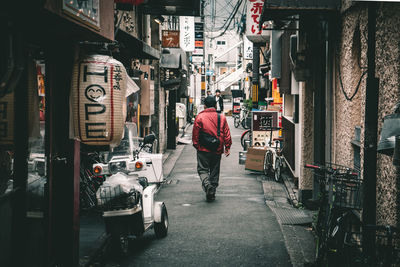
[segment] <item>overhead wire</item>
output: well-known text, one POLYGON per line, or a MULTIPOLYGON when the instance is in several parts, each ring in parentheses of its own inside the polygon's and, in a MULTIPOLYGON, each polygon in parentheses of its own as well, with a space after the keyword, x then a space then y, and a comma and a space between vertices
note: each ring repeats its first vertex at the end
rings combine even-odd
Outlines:
POLYGON ((234 16, 235 10, 237 10, 239 6, 242 1, 243 0, 238 0, 232 11, 229 15, 227 20, 225 20, 224 24, 216 30, 213 31, 218 31, 224 29, 227 25, 228 21, 230 23, 234 16))
MULTIPOLYGON (((227 21, 227 24, 222 32, 216 36, 211 36, 213 37, 207 36, 210 40, 217 38, 225 34, 225 33, 229 28, 230 24, 231 24, 233 19, 236 15, 240 7, 243 2, 243 0, 238 0, 237 5, 236 4, 235 8, 231 14, 229 21, 227 21)), ((224 26, 226 24, 225 22, 224 26)))

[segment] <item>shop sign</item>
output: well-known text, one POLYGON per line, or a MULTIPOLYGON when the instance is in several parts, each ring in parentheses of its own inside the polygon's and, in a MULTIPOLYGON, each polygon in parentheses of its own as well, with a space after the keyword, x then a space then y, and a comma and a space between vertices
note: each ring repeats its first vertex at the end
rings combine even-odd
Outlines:
POLYGON ((171 30, 163 30, 162 33, 162 47, 167 48, 179 48, 180 43, 179 39, 180 36, 179 31, 171 30))
POLYGON ((196 40, 195 43, 195 47, 198 48, 203 48, 204 43, 205 42, 196 40))
POLYGON ((198 31, 203 32, 204 30, 204 23, 200 22, 196 22, 195 25, 195 29, 196 33, 198 31))
POLYGON ((100 9, 99 0, 93 0, 89 1, 81 0, 63 0, 63 10, 67 13, 72 16, 76 19, 83 21, 85 23, 98 28, 100 27, 100 9))
POLYGON ((204 54, 204 50, 199 48, 195 48, 193 52, 193 55, 203 55, 204 54))
POLYGON ((202 63, 203 61, 203 56, 192 56, 192 63, 202 63))
POLYGON ((195 43, 194 24, 194 17, 188 16, 181 16, 180 19, 180 46, 183 50, 187 52, 191 52, 194 51, 195 47, 195 43))
POLYGON ((269 39, 269 35, 268 31, 259 29, 259 21, 262 11, 264 3, 264 0, 247 0, 247 4, 246 25, 246 36, 248 39, 254 43, 265 42, 269 39))
POLYGON ((74 138, 79 140, 83 143, 91 145, 118 145, 123 135, 124 124, 126 115, 126 109, 125 100, 128 78, 125 68, 120 62, 108 56, 98 55, 92 55, 82 59, 75 64, 73 72, 72 87, 72 108, 74 127, 74 138))
POLYGON ((244 38, 244 59, 251 59, 249 60, 253 59, 253 43, 250 41, 248 39, 245 35, 244 38))

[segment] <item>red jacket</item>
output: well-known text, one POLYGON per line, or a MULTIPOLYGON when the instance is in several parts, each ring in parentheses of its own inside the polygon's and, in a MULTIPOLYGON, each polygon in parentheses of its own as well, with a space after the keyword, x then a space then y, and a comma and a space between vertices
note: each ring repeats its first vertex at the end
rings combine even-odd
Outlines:
MULTIPOLYGON (((211 152, 211 151, 199 144, 199 134, 200 130, 217 137, 217 130, 218 120, 217 113, 215 108, 207 108, 198 114, 196 117, 193 128, 192 135, 193 146, 200 151, 211 152)), ((232 143, 230 132, 227 122, 226 117, 222 114, 220 114, 220 144, 215 154, 220 154, 224 153, 224 147, 228 149, 231 147, 232 143)))

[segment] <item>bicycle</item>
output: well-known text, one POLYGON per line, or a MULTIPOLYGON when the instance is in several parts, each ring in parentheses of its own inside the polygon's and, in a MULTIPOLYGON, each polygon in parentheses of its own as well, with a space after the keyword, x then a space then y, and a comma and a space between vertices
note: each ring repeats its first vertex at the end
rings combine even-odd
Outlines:
POLYGON ((247 129, 249 130, 244 131, 241 136, 241 145, 244 150, 247 150, 248 146, 250 146, 252 141, 252 133, 251 129, 247 129), (247 144, 249 145, 246 145, 247 144))
POLYGON ((361 188, 362 182, 359 178, 359 174, 358 170, 332 163, 328 163, 324 166, 316 164, 306 164, 305 167, 313 169, 315 175, 318 179, 320 187, 320 191, 319 208, 315 228, 317 237, 316 252, 316 262, 317 266, 340 266, 343 259, 345 234, 348 230, 348 217, 351 211, 361 208, 361 188))
POLYGON ((273 173, 276 182, 282 182, 282 171, 284 168, 284 160, 282 152, 283 150, 282 144, 283 142, 283 138, 273 138, 273 131, 278 131, 282 129, 279 127, 270 127, 269 132, 270 130, 270 138, 265 156, 264 157, 264 163, 263 165, 264 175, 268 177, 273 173))
POLYGON ((241 108, 240 110, 240 114, 238 115, 234 115, 234 124, 235 128, 238 128, 240 124, 245 129, 249 129, 250 127, 250 125, 248 125, 247 119, 249 115, 250 111, 246 108, 241 108))

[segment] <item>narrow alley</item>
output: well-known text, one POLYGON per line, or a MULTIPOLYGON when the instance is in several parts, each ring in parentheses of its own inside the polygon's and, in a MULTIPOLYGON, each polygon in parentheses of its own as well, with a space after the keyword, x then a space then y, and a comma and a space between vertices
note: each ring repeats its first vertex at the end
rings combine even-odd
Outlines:
POLYGON ((235 266, 350 267, 400 266, 400 30, 400 0, 286 0, 35 0, 31 1, 4 1, 0 13, 0 142, 0 267, 15 267, 235 266))
POLYGON ((231 156, 222 158, 221 165, 220 187, 218 187, 215 201, 210 203, 206 202, 196 170, 196 150, 190 145, 185 146, 174 168, 168 178, 168 184, 163 187, 158 195, 159 199, 165 201, 168 208, 169 218, 169 232, 166 238, 158 240, 152 231, 131 242, 129 256, 121 261, 109 260, 108 265, 114 263, 118 266, 279 266, 292 266, 285 245, 283 236, 275 216, 270 209, 266 206, 261 182, 259 176, 245 171, 243 165, 239 165, 238 156, 240 149, 240 135, 243 130, 234 128, 232 119, 228 118, 233 141, 231 156))

